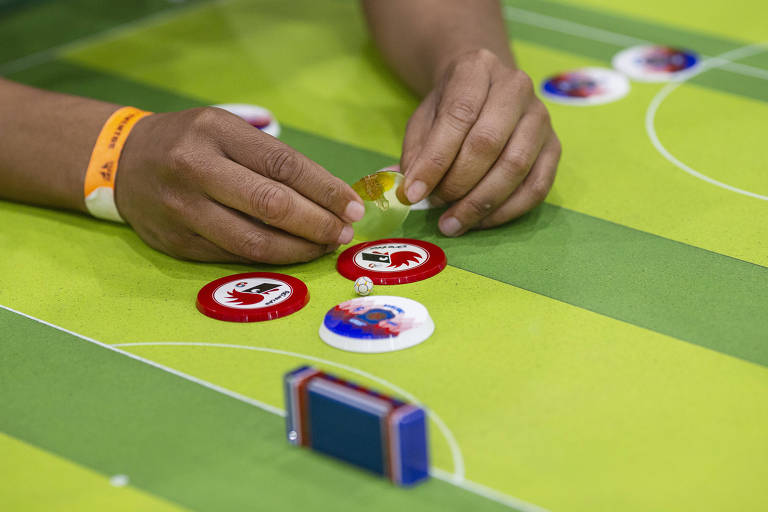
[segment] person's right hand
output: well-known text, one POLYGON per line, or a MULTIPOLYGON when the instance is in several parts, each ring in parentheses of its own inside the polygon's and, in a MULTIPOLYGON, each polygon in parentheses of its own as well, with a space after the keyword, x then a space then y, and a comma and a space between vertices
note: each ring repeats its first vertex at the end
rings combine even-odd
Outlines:
POLYGON ((192 260, 225 262, 229 261, 283 264, 310 261, 351 241, 354 232, 350 224, 362 218, 364 211, 362 201, 352 188, 300 153, 230 113, 220 109, 208 107, 177 112, 151 115, 140 121, 130 134, 119 163, 115 190, 117 207, 121 215, 149 245, 174 257, 192 260))

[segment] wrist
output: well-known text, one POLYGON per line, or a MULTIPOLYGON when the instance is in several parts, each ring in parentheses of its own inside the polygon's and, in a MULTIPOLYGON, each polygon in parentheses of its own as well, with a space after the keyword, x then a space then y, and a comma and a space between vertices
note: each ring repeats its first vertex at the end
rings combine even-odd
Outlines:
POLYGON ((152 113, 147 112, 131 107, 121 107, 108 118, 101 130, 94 145, 85 175, 83 188, 85 205, 89 213, 95 217, 118 222, 124 222, 117 208, 115 198, 115 185, 122 153, 128 137, 138 122, 152 113))

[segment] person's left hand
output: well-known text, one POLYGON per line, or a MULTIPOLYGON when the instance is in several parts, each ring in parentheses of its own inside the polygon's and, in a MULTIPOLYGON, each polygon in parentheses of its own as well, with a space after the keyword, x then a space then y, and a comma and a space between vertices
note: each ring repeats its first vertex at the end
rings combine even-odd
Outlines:
POLYGON ((535 94, 531 79, 524 72, 505 66, 496 55, 486 50, 479 50, 455 58, 409 120, 403 145, 401 167, 405 173, 404 194, 413 204, 428 196, 452 204, 440 218, 439 229, 447 236, 458 236, 473 228, 486 228, 502 224, 529 211, 545 199, 553 183, 561 152, 560 143, 552 128, 548 111, 535 94))

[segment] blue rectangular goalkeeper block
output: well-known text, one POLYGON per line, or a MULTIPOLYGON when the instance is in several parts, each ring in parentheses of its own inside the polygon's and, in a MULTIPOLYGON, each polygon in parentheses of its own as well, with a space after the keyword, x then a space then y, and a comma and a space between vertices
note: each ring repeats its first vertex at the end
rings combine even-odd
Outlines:
POLYGON ((307 365, 287 373, 284 378, 286 410, 286 431, 288 439, 293 444, 307 447, 386 477, 399 485, 412 485, 429 478, 429 459, 427 433, 427 415, 424 409, 328 374, 307 365))
POLYGON ((383 400, 369 399, 360 393, 333 382, 322 379, 315 379, 308 385, 308 409, 311 416, 309 427, 310 446, 317 451, 336 457, 382 475, 386 474, 385 448, 382 437, 384 422, 390 409, 389 404, 383 400))

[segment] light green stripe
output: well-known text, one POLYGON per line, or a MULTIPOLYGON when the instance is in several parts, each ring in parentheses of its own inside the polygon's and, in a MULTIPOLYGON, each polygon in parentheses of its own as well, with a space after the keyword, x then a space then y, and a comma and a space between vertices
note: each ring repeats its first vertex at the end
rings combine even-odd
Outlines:
POLYGON ((362 505, 369 511, 414 510, 510 510, 506 507, 436 479, 410 490, 402 490, 377 477, 295 447, 284 440, 284 419, 122 355, 0 309, 0 370, 0 430, 29 443, 79 463, 105 475, 128 474, 134 486, 195 510, 217 512, 228 510, 300 510, 359 511, 362 505))
MULTIPOLYGON (((709 35, 672 26, 651 23, 645 20, 543 0, 506 0, 506 5, 522 11, 519 22, 515 20, 515 11, 506 11, 512 39, 520 39, 558 50, 604 61, 607 67, 611 67, 611 58, 622 49, 635 44, 630 41, 622 41, 624 37, 690 49, 705 55, 714 56, 745 46, 746 42, 709 35), (570 23, 574 23, 584 26, 574 34, 570 23), (589 34, 588 28, 608 32, 589 34), (525 13, 532 13, 540 18, 527 19, 525 13), (563 23, 560 29, 549 24, 563 23), (612 34, 616 34, 616 41, 612 40, 612 34), (580 33, 583 28, 587 33, 580 33)), ((713 69, 693 78, 689 82, 717 90, 768 102, 768 79, 717 69, 713 69)), ((745 60, 742 64, 750 64, 768 73, 768 51, 745 60)), ((553 73, 565 70, 552 70, 553 73)))

